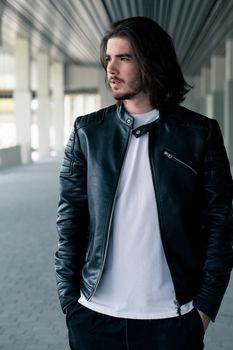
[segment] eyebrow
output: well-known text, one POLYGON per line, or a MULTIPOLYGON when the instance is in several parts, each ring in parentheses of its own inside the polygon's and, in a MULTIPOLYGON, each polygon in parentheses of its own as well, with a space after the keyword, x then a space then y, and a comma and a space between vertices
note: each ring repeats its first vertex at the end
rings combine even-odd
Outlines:
MULTIPOLYGON (((117 58, 125 57, 132 58, 132 55, 128 53, 123 53, 115 55, 117 58)), ((106 53, 105 57, 110 57, 112 56, 106 53)))

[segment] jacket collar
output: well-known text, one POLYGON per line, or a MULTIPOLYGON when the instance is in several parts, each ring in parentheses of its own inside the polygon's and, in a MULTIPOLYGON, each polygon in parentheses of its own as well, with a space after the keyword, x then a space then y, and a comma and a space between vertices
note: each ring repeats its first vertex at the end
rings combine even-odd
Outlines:
POLYGON ((132 129, 133 128, 134 120, 133 116, 127 113, 124 107, 123 103, 117 103, 117 116, 120 120, 122 122, 132 129))
MULTIPOLYGON (((132 129, 133 129, 134 121, 134 117, 129 114, 125 109, 123 103, 119 102, 118 104, 117 102, 117 116, 120 120, 122 122, 132 129)), ((161 124, 162 118, 163 117, 165 113, 160 111, 159 116, 160 117, 153 122, 151 123, 150 124, 159 126, 161 124)), ((140 127, 136 129, 140 129, 142 127, 140 127)))

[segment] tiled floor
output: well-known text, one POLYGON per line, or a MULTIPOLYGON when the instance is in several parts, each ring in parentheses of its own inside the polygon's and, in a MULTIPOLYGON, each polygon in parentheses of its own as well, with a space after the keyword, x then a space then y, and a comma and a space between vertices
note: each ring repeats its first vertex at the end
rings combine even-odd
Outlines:
MULTIPOLYGON (((58 197, 58 182, 59 162, 53 159, 50 161, 0 171, 0 287, 1 305, 0 318, 0 350, 68 350, 67 334, 64 316, 61 312, 57 296, 54 268, 54 253, 56 249, 57 237, 55 222, 58 197)), ((206 350, 232 350, 233 346, 233 282, 232 279, 215 324, 210 326, 206 336, 206 350)))

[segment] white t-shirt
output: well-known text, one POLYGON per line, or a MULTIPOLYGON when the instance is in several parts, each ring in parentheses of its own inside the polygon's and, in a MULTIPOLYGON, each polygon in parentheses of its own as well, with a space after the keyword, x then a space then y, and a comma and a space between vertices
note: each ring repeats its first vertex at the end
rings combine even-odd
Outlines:
MULTIPOLYGON (((151 172, 148 150, 148 133, 137 138, 132 134, 129 142, 117 189, 115 206, 106 260, 102 277, 95 293, 88 302, 82 293, 79 303, 93 310, 111 316, 138 319, 158 319, 178 316, 177 309, 175 291, 165 256, 161 240, 156 199, 151 172)), ((156 109, 142 115, 134 115, 134 129, 142 125, 150 123, 159 117, 159 113, 156 109)), ((193 307, 191 302, 181 307, 182 314, 190 311, 193 307)))

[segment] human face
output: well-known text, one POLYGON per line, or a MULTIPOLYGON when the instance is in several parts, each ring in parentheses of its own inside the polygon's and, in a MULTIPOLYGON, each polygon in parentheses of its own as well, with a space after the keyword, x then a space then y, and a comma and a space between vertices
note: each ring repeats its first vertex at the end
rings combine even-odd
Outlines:
POLYGON ((108 84, 112 91, 113 97, 117 100, 130 100, 136 97, 142 90, 142 86, 140 76, 140 72, 128 40, 126 38, 118 37, 113 37, 108 40, 107 45, 106 51, 107 73, 107 78, 108 84))

